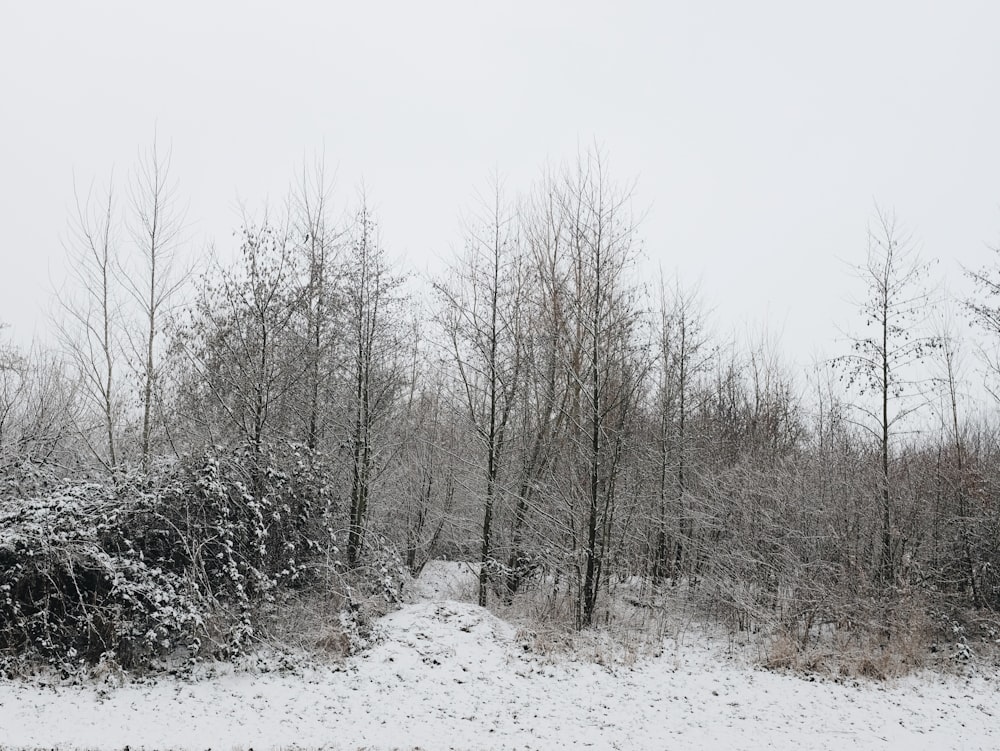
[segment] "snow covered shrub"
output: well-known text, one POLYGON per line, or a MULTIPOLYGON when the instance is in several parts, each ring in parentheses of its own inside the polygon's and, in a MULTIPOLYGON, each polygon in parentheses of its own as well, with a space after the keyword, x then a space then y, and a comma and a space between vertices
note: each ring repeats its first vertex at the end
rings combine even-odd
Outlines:
POLYGON ((374 533, 366 538, 364 565, 348 568, 338 546, 344 533, 331 483, 332 472, 318 452, 290 444, 257 449, 214 447, 133 477, 120 472, 114 484, 85 483, 39 486, 35 495, 0 493, 0 540, 0 657, 53 664, 65 669, 111 662, 129 670, 152 666, 164 655, 202 653, 229 658, 289 629, 281 621, 290 602, 297 602, 300 622, 305 608, 322 605, 316 612, 325 614, 321 637, 364 644, 375 619, 398 603, 407 571, 395 549, 374 533))
POLYGON ((365 545, 365 565, 356 568, 347 579, 356 597, 367 598, 376 598, 387 606, 395 605, 401 601, 403 587, 410 577, 409 572, 399 552, 387 538, 370 531, 366 536, 365 545))
POLYGON ((61 481, 52 475, 51 469, 25 460, 8 463, 0 471, 0 498, 12 499, 39 495, 61 485, 61 481))
MULTIPOLYGON (((155 469, 149 476, 119 477, 115 486, 92 483, 68 484, 27 498, 10 495, 0 502, 0 653, 6 660, 45 661, 67 670, 112 659, 124 668, 141 668, 181 646, 199 652, 207 640, 223 656, 243 651, 259 636, 259 620, 274 603, 277 588, 305 588, 334 555, 333 498, 325 465, 315 453, 299 446, 283 446, 268 452, 214 449, 155 469)), ((381 575, 378 587, 394 587, 381 575)))
POLYGON ((196 644, 196 633, 202 622, 202 602, 188 580, 148 560, 124 532, 133 525, 137 507, 131 500, 119 498, 112 490, 96 484, 63 486, 43 497, 0 501, 0 657, 8 664, 17 661, 43 661, 67 672, 111 658, 125 667, 135 667, 179 646, 196 644))
POLYGON ((304 587, 317 576, 317 565, 338 554, 334 545, 333 498, 324 463, 316 453, 300 446, 289 444, 261 454, 246 448, 231 450, 213 448, 196 457, 184 458, 147 490, 148 513, 136 534, 143 550, 156 564, 193 582, 200 593, 219 605, 225 615, 224 652, 237 652, 246 648, 256 635, 258 615, 273 603, 276 587, 304 587))

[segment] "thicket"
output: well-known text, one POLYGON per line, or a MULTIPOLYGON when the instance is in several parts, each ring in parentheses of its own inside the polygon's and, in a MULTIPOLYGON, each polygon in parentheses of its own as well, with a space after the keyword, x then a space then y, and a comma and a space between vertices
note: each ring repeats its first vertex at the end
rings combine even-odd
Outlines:
MULTIPOLYGON (((336 218, 322 165, 303 170, 282 217, 247 220, 234 237, 234 261, 215 260, 195 278, 176 266, 180 233, 133 232, 130 243, 116 242, 118 224, 150 225, 115 213, 112 198, 79 205, 69 246, 78 288, 61 295, 65 316, 59 353, 0 352, 0 652, 9 662, 41 660, 66 669, 105 660, 137 669, 177 655, 228 655, 298 632, 302 645, 347 649, 364 643, 365 620, 398 597, 403 567, 415 575, 429 558, 448 557, 479 563, 479 602, 506 607, 521 601, 578 630, 617 618, 612 592, 620 582, 643 582, 634 605, 656 612, 683 597, 738 632, 768 636, 773 665, 831 661, 830 654, 858 652, 858 672, 885 673, 929 654, 965 655, 1000 638, 1000 436, 990 402, 963 396, 985 378, 962 367, 962 336, 929 324, 938 297, 891 215, 877 213, 859 272, 868 289, 848 351, 804 374, 791 370, 769 340, 735 342, 715 331, 702 299, 679 283, 652 285, 640 277, 641 242, 629 188, 612 181, 604 155, 591 151, 512 198, 496 183, 467 218, 464 248, 422 296, 390 260, 363 194, 346 219, 336 218)), ((974 273, 980 296, 962 302, 982 340, 997 342, 996 268, 974 273)), ((146 195, 131 210, 172 217, 167 167, 153 151, 142 169, 146 195)), ((986 380, 1000 371, 986 359, 986 380)))
POLYGON ((269 625, 290 596, 322 587, 323 595, 347 607, 377 593, 392 603, 399 595, 398 571, 385 567, 380 576, 351 581, 341 549, 347 537, 338 531, 339 510, 323 459, 314 451, 295 444, 261 451, 215 447, 112 482, 44 482, 31 497, 6 497, 0 500, 0 651, 9 669, 25 669, 37 661, 70 673, 101 663, 137 670, 202 657, 229 658, 267 641, 269 625))

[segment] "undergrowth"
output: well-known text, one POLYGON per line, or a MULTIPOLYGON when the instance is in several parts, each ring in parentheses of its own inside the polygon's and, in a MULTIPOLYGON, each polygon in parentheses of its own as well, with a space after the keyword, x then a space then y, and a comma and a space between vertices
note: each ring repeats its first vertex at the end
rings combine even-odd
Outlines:
POLYGON ((398 601, 404 567, 385 541, 373 536, 367 542, 365 566, 347 570, 339 546, 343 539, 328 467, 320 455, 299 445, 282 445, 263 453, 244 448, 213 448, 136 477, 118 476, 113 483, 35 483, 31 495, 6 494, 0 498, 0 665, 8 675, 28 674, 44 666, 66 676, 84 672, 149 671, 205 659, 229 659, 265 645, 278 643, 342 654, 365 647, 372 621, 398 601))

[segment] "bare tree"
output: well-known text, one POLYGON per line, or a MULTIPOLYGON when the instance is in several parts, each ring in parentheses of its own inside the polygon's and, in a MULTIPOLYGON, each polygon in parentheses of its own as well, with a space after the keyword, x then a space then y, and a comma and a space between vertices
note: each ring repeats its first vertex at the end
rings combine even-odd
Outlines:
POLYGON ((143 323, 141 336, 127 336, 140 361, 142 420, 140 438, 141 465, 144 471, 149 470, 154 413, 154 401, 157 396, 159 346, 156 340, 163 330, 164 315, 169 312, 172 300, 189 275, 186 271, 178 268, 178 255, 184 226, 184 214, 177 205, 176 187, 171 178, 171 150, 161 153, 155 135, 152 144, 146 152, 140 152, 129 186, 130 212, 128 225, 137 254, 136 261, 128 264, 121 277, 138 307, 143 323))
POLYGON ((538 184, 519 212, 527 268, 524 299, 521 306, 524 324, 521 328, 523 368, 523 382, 514 434, 517 456, 517 492, 511 528, 511 545, 506 586, 508 599, 517 592, 526 573, 540 562, 539 554, 559 533, 553 525, 554 479, 564 459, 571 391, 566 371, 567 348, 571 346, 567 327, 570 319, 568 273, 565 255, 565 227, 569 218, 564 215, 557 177, 548 174, 538 184), (529 525, 530 519, 546 523, 529 525))
POLYGON ((81 420, 79 398, 79 382, 57 355, 34 348, 23 354, 12 354, 13 358, 0 366, 0 473, 6 477, 22 475, 28 467, 32 473, 58 467, 63 473, 74 463, 76 446, 73 440, 81 420))
POLYGON ((937 343, 936 337, 922 333, 920 327, 926 320, 931 298, 924 284, 930 266, 919 259, 908 236, 900 233, 893 214, 877 209, 875 226, 870 228, 866 263, 858 268, 858 274, 866 283, 868 296, 861 306, 867 332, 852 338, 852 353, 839 359, 850 384, 873 398, 870 405, 855 404, 861 418, 859 422, 877 441, 880 466, 879 504, 881 520, 881 540, 877 569, 883 582, 895 582, 894 548, 893 479, 891 472, 892 442, 902 421, 921 405, 923 392, 912 370, 937 343))
POLYGON ((484 495, 479 581, 479 604, 486 606, 489 571, 493 564, 492 543, 493 521, 500 475, 507 458, 511 420, 521 386, 523 277, 519 230, 516 213, 506 202, 499 179, 494 178, 489 197, 483 200, 479 214, 469 221, 465 255, 459 266, 449 272, 450 281, 443 281, 435 285, 445 306, 442 320, 451 356, 455 364, 464 412, 481 449, 484 495))
MULTIPOLYGON (((992 266, 986 266, 977 270, 967 270, 966 275, 973 283, 977 293, 963 301, 964 307, 978 328, 989 337, 982 350, 983 360, 994 377, 1000 374, 1000 245, 992 249, 997 259, 992 266)), ((1000 402, 1000 396, 995 387, 987 384, 987 388, 995 400, 1000 402)))
POLYGON ((380 468, 380 454, 388 447, 379 444, 385 422, 391 414, 402 380, 398 357, 398 343, 395 333, 395 317, 401 280, 392 274, 385 251, 379 240, 377 225, 363 190, 353 236, 345 263, 344 298, 345 347, 347 354, 347 378, 350 428, 346 443, 350 453, 351 476, 350 495, 350 522, 348 540, 348 561, 352 567, 360 564, 366 536, 370 499, 376 475, 380 468))
POLYGON ((981 607, 983 603, 977 576, 977 568, 971 540, 973 521, 970 506, 971 477, 968 469, 967 447, 967 432, 960 405, 962 399, 961 388, 963 367, 961 341, 946 313, 938 320, 938 332, 936 336, 939 346, 936 360, 939 371, 937 379, 942 399, 941 417, 944 436, 948 444, 945 462, 952 471, 948 490, 955 496, 959 542, 965 577, 975 607, 981 607))
POLYGON ((689 461, 693 442, 689 440, 689 418, 694 406, 696 385, 711 364, 714 350, 709 344, 704 315, 696 290, 683 290, 678 281, 669 296, 661 279, 657 361, 656 403, 658 471, 658 520, 654 555, 653 578, 658 581, 674 572, 680 573, 685 553, 686 541, 693 537, 692 520, 687 505, 689 461), (676 533, 670 557, 670 531, 675 527, 670 522, 671 515, 676 515, 676 533))
POLYGON ((561 211, 564 215, 569 324, 564 366, 571 394, 567 407, 573 452, 570 493, 581 492, 586 504, 578 520, 576 502, 570 498, 570 527, 579 532, 582 561, 576 565, 579 585, 578 624, 584 627, 592 625, 605 566, 615 519, 619 476, 624 450, 635 428, 635 415, 648 367, 647 354, 638 336, 641 319, 638 290, 628 275, 636 257, 635 227, 631 209, 631 190, 612 183, 604 157, 595 150, 580 156, 575 166, 565 171, 558 190, 561 211))
POLYGON ((284 229, 265 222, 259 226, 247 223, 240 233, 240 267, 235 271, 216 268, 217 282, 205 276, 188 325, 178 332, 177 343, 191 369, 184 396, 192 406, 191 419, 204 424, 212 431, 215 420, 209 410, 214 407, 225 425, 259 457, 263 446, 288 423, 280 406, 302 377, 303 369, 301 346, 291 335, 297 304, 294 261, 284 229))
POLYGON ((116 475, 119 464, 118 425, 123 397, 118 369, 121 353, 123 319, 117 273, 118 254, 113 180, 109 180, 109 186, 105 195, 95 196, 92 188, 83 200, 74 187, 75 211, 66 245, 71 289, 63 289, 58 295, 63 316, 58 326, 60 342, 80 373, 83 392, 88 403, 97 412, 102 438, 94 440, 89 424, 81 426, 80 433, 93 456, 110 474, 116 475))
POLYGON ((448 401, 448 385, 443 363, 428 363, 422 350, 423 341, 419 324, 415 319, 411 329, 412 342, 406 395, 402 408, 401 462, 401 486, 394 516, 403 523, 404 559, 412 575, 417 576, 425 564, 436 555, 447 527, 451 525, 456 498, 459 447, 466 438, 448 401))
POLYGON ((317 448, 323 429, 322 405, 324 385, 328 383, 335 368, 329 361, 335 352, 335 319, 339 302, 337 298, 338 277, 342 272, 338 264, 345 231, 336 227, 330 213, 332 186, 323 158, 319 158, 310 166, 304 164, 291 198, 292 230, 304 263, 306 275, 302 299, 305 322, 305 361, 306 367, 305 444, 312 449, 317 448))

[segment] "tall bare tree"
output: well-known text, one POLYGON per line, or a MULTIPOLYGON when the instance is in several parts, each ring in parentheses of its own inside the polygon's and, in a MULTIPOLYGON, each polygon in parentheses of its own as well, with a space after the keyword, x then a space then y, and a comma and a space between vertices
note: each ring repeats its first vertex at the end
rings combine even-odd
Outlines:
POLYGON ((687 543, 693 534, 691 515, 687 505, 689 462, 692 442, 689 438, 689 419, 694 406, 696 384, 711 365, 714 350, 709 344, 704 314, 696 290, 684 290, 678 281, 669 293, 661 280, 658 330, 656 403, 658 471, 658 526, 656 535, 653 576, 657 581, 675 572, 680 573, 687 543), (676 532, 671 556, 670 531, 675 528, 676 532), (671 515, 676 515, 676 525, 671 524, 671 515))
POLYGON ((925 284, 930 266, 920 260, 909 237, 899 231, 894 214, 878 209, 873 226, 869 228, 867 259, 856 271, 867 286, 867 297, 861 306, 867 333, 852 337, 852 353, 839 358, 850 383, 872 399, 868 405, 854 405, 861 416, 859 423, 877 442, 880 470, 878 501, 881 522, 881 538, 877 569, 883 582, 895 582, 892 453, 892 443, 901 422, 922 404, 923 391, 913 369, 938 342, 937 338, 920 329, 926 322, 931 298, 925 284))
POLYGON ((381 431, 392 412, 402 380, 396 331, 401 279, 392 273, 386 253, 380 242, 377 224, 363 191, 345 266, 343 282, 346 367, 347 402, 350 406, 349 429, 346 444, 350 451, 351 480, 350 491, 350 522, 348 538, 348 561, 352 567, 360 564, 365 541, 372 489, 388 446, 381 442, 385 434, 381 431))
POLYGON ((468 221, 465 257, 448 273, 449 279, 436 285, 444 305, 443 322, 445 333, 458 376, 458 385, 465 414, 481 449, 484 495, 478 598, 480 605, 486 605, 489 571, 493 564, 492 540, 493 522, 501 472, 508 454, 512 416, 520 391, 523 343, 521 314, 524 301, 524 287, 521 245, 516 213, 506 201, 499 178, 494 178, 488 198, 482 199, 479 213, 468 221))
POLYGON ((636 259, 635 225, 631 207, 631 189, 618 186, 611 179, 604 156, 594 149, 580 156, 575 165, 564 172, 559 188, 560 210, 566 218, 564 234, 569 323, 564 365, 571 393, 567 407, 573 452, 572 492, 581 491, 586 504, 578 521, 574 502, 570 501, 572 527, 580 532, 582 564, 578 566, 579 596, 578 601, 579 625, 591 626, 611 540, 623 454, 634 430, 640 391, 648 370, 648 356, 639 337, 641 321, 639 290, 630 274, 636 259))
POLYGON ((949 480, 947 489, 954 497, 956 504, 955 511, 964 578, 970 592, 973 605, 978 608, 983 605, 977 574, 978 565, 973 551, 972 536, 973 521, 970 500, 972 481, 967 453, 968 432, 961 406, 962 399, 963 367, 961 340, 945 310, 938 322, 937 339, 940 345, 935 359, 939 371, 937 379, 941 401, 940 414, 946 447, 944 451, 942 474, 949 480))
POLYGON ((317 448, 323 429, 323 390, 336 366, 331 361, 336 351, 334 323, 338 304, 337 294, 338 278, 342 271, 338 264, 345 231, 337 227, 331 215, 332 181, 328 175, 324 159, 320 157, 310 165, 304 164, 291 197, 292 230, 301 255, 304 259, 305 277, 302 299, 305 321, 306 402, 304 419, 305 443, 311 449, 317 448))
POLYGON ((189 273, 178 268, 178 257, 184 226, 184 213, 177 204, 176 186, 171 177, 171 151, 162 152, 154 135, 151 147, 140 153, 129 186, 130 214, 127 222, 136 252, 135 260, 124 265, 123 281, 138 307, 143 324, 141 335, 128 337, 141 364, 138 368, 141 381, 141 404, 142 414, 140 440, 141 465, 144 471, 149 471, 154 415, 154 402, 157 398, 159 346, 157 340, 162 331, 165 314, 169 312, 174 297, 187 278, 189 273))
POLYGON ((569 292, 564 231, 569 218, 563 215, 558 179, 549 173, 541 179, 519 210, 526 266, 524 298, 521 307, 523 324, 521 328, 523 386, 516 415, 517 491, 510 535, 511 543, 508 561, 507 596, 511 597, 517 592, 525 575, 539 562, 538 555, 556 533, 551 524, 554 517, 554 478, 564 460, 571 391, 565 366, 569 344, 569 292), (546 520, 547 524, 529 524, 531 520, 546 520))
POLYGON ((96 196, 92 187, 83 199, 74 186, 75 209, 66 246, 69 271, 67 285, 58 295, 62 313, 58 328, 59 340, 80 374, 84 398, 97 416, 100 438, 94 438, 90 424, 81 425, 80 434, 92 455, 109 474, 116 476, 120 461, 118 434, 123 398, 123 390, 118 369, 121 361, 123 316, 118 265, 118 242, 113 183, 113 177, 105 194, 96 196))

